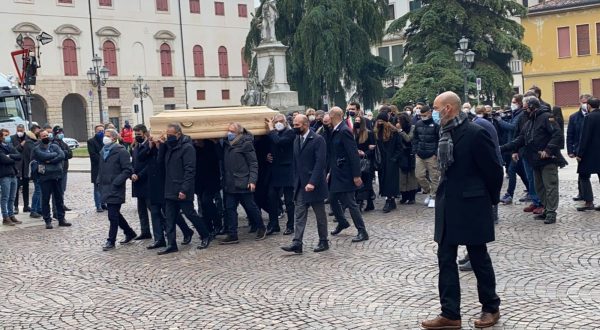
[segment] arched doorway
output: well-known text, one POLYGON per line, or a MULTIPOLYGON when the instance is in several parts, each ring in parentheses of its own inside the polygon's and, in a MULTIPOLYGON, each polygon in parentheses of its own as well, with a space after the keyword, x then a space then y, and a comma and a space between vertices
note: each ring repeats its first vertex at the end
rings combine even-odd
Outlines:
POLYGON ((63 100, 62 107, 63 128, 66 136, 76 139, 78 141, 86 141, 88 138, 87 129, 86 103, 84 98, 78 94, 68 94, 63 100))
POLYGON ((47 110, 47 103, 45 99, 41 96, 34 93, 31 97, 30 101, 32 113, 32 121, 37 122, 41 126, 48 123, 47 110))

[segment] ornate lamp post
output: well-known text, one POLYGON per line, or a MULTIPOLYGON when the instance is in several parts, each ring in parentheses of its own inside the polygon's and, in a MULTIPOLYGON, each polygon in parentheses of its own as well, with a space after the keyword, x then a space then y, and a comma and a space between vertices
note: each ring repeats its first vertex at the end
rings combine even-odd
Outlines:
POLYGON ((144 98, 149 96, 149 87, 146 83, 145 85, 143 78, 139 75, 136 81, 132 87, 132 90, 135 98, 140 98, 140 104, 142 116, 142 124, 146 125, 145 124, 144 108, 143 101, 144 98))
POLYGON ((96 53, 92 60, 94 66, 87 71, 87 77, 91 84, 95 87, 97 87, 98 99, 99 108, 100 112, 100 122, 104 124, 105 120, 103 111, 102 96, 102 86, 104 86, 109 78, 110 72, 105 66, 101 66, 102 60, 96 53))
POLYGON ((454 51, 455 60, 462 64, 463 69, 464 81, 464 98, 463 102, 468 102, 468 89, 467 74, 468 70, 471 66, 474 61, 475 55, 474 51, 468 50, 469 40, 463 36, 459 41, 459 47, 455 53, 454 51))

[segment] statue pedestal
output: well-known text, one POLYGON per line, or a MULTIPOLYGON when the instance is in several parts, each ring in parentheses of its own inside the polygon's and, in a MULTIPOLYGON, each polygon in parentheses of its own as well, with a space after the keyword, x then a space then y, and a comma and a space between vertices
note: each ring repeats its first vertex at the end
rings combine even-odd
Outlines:
POLYGON ((267 106, 273 109, 289 111, 292 110, 298 110, 298 97, 297 92, 291 91, 287 79, 286 52, 288 47, 282 44, 278 41, 273 42, 264 42, 254 49, 256 54, 258 79, 264 86, 264 90, 267 95, 266 100, 267 106))
POLYGON ((298 104, 298 96, 296 91, 272 91, 267 93, 267 97, 266 104, 269 108, 277 110, 289 112, 290 111, 303 111, 305 107, 300 107, 298 104))

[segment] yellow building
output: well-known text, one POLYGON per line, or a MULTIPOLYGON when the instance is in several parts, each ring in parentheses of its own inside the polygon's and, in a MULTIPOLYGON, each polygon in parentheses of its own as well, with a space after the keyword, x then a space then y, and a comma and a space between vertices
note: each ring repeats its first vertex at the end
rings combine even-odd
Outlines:
POLYGON ((524 43, 531 48, 533 55, 533 62, 525 65, 523 71, 524 87, 528 88, 535 84, 542 89, 542 99, 550 104, 562 106, 565 117, 579 108, 579 95, 588 93, 600 98, 600 0, 546 0, 535 6, 530 7, 528 17, 523 18, 522 23, 525 29, 524 43))

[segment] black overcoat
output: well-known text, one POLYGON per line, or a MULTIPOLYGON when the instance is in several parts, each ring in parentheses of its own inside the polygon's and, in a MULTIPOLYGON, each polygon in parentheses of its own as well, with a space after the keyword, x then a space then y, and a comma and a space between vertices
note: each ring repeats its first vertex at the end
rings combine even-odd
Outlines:
POLYGON ((270 148, 273 159, 271 167, 271 175, 269 185, 275 187, 292 187, 293 185, 292 171, 293 151, 293 143, 296 138, 296 135, 293 130, 287 128, 280 132, 272 131, 267 135, 271 143, 270 148))
POLYGON ((294 192, 295 200, 301 194, 302 201, 306 203, 322 202, 328 197, 328 189, 326 181, 326 165, 327 157, 326 153, 327 147, 324 138, 311 130, 302 146, 300 144, 300 138, 298 135, 293 144, 293 168, 294 192), (311 192, 305 192, 305 186, 310 183, 316 188, 311 192))
POLYGON ((582 159, 578 165, 578 173, 585 174, 593 174, 595 173, 600 174, 600 110, 593 111, 585 118, 578 152, 578 156, 582 159))
POLYGON ((346 124, 343 120, 336 129, 332 132, 331 141, 331 155, 329 167, 330 172, 329 185, 329 191, 333 193, 342 192, 352 192, 359 188, 354 183, 353 179, 356 177, 361 177, 360 162, 357 145, 354 139, 353 134, 346 124))
POLYGON ((379 184, 379 192, 380 196, 393 197, 400 194, 400 178, 399 165, 402 154, 402 149, 403 147, 400 135, 395 130, 387 141, 383 141, 380 135, 376 143, 381 155, 381 163, 378 170, 379 184))
POLYGON ((87 148, 90 159, 91 169, 91 183, 95 183, 98 176, 100 157, 100 151, 103 147, 102 142, 92 136, 87 142, 87 148))
POLYGON ((151 157, 150 153, 150 149, 149 142, 147 141, 143 143, 137 143, 132 151, 132 158, 133 174, 136 174, 138 176, 138 180, 132 183, 132 196, 135 197, 144 199, 149 197, 148 163, 151 157))
POLYGON ((183 134, 177 141, 177 144, 173 146, 167 145, 164 153, 158 153, 162 158, 158 161, 165 166, 165 199, 174 200, 179 200, 179 193, 185 193, 185 201, 193 201, 195 197, 195 184, 196 160, 195 149, 189 137, 183 134))
POLYGON ((121 144, 114 144, 111 149, 106 159, 103 158, 101 150, 100 157, 98 176, 96 180, 100 187, 102 202, 108 204, 121 204, 125 203, 126 185, 126 181, 131 177, 132 171, 132 167, 129 153, 121 144))

